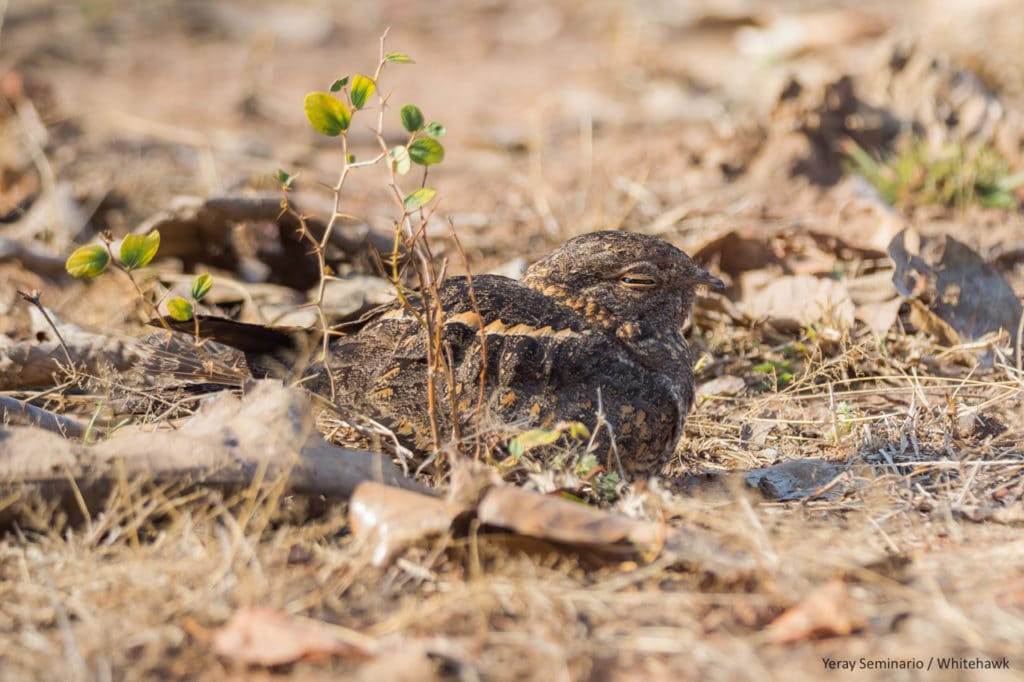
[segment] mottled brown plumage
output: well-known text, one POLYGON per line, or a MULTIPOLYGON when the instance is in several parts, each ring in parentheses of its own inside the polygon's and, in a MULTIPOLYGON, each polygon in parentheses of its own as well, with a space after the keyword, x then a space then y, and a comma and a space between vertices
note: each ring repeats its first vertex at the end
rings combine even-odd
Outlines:
MULTIPOLYGON (((529 268, 522 282, 489 274, 471 280, 459 277, 448 278, 438 289, 444 313, 441 338, 455 378, 453 396, 443 375, 436 379, 437 417, 443 439, 452 435, 451 404, 455 404, 462 437, 479 433, 480 376, 484 376, 484 423, 549 428, 560 422, 578 421, 595 431, 600 406, 607 422, 597 437, 598 453, 607 464, 632 474, 653 473, 674 450, 693 399, 692 363, 680 328, 692 308, 697 286, 722 284, 671 244, 647 235, 607 231, 577 236, 529 268), (481 327, 484 332, 485 352, 481 352, 481 327)), ((335 399, 342 414, 367 416, 391 428, 406 444, 419 451, 429 451, 433 444, 427 400, 427 351, 425 331, 413 311, 397 302, 380 309, 357 331, 334 341, 327 361, 334 379, 335 399)), ((258 353, 249 353, 250 364, 266 352, 275 338, 286 344, 292 333, 270 331, 264 339, 251 328, 234 333, 203 321, 202 334, 248 351, 244 339, 258 339, 258 353)), ((313 369, 306 386, 319 393, 330 393, 323 367, 313 369)), ((414 308, 422 304, 415 296, 408 299, 414 308)))

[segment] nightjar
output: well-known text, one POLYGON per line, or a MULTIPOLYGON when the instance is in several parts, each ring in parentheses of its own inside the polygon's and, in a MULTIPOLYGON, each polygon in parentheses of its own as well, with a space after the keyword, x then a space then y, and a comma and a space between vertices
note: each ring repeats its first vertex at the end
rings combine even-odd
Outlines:
MULTIPOLYGON (((530 267, 521 281, 494 275, 448 278, 437 288, 443 316, 439 337, 443 364, 435 364, 433 410, 429 406, 427 337, 422 320, 422 300, 416 293, 372 311, 357 327, 332 341, 326 361, 307 368, 303 385, 322 395, 331 395, 342 416, 368 417, 389 428, 407 446, 420 453, 433 450, 435 429, 443 443, 457 433, 462 438, 480 438, 489 430, 557 427, 559 423, 582 422, 594 435, 598 457, 607 468, 635 476, 655 473, 673 453, 694 398, 692 361, 681 328, 691 311, 698 286, 722 287, 722 282, 695 264, 683 251, 651 235, 603 230, 575 237, 530 267)), ((200 316, 200 335, 244 350, 253 374, 264 375, 300 344, 294 330, 263 327, 200 316)), ((174 324, 182 332, 194 333, 194 322, 174 324)))

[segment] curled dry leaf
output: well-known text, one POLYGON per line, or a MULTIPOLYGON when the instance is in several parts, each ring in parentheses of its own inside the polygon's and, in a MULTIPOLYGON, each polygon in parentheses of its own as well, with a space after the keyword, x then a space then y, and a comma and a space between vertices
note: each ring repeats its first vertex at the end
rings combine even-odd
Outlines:
POLYGON ((889 252, 895 264, 894 283, 900 294, 911 299, 915 324, 933 334, 941 341, 951 345, 964 341, 975 340, 988 333, 1003 329, 1015 336, 1022 313, 1021 303, 1004 277, 968 246, 948 236, 923 236, 908 228, 896 235, 890 245, 889 252))
POLYGON ((483 523, 507 528, 528 536, 610 552, 619 551, 650 551, 660 548, 665 530, 658 524, 638 520, 596 509, 561 498, 545 496, 512 487, 498 487, 488 492, 479 506, 477 514, 483 523))
POLYGON ((375 641, 371 638, 343 627, 284 613, 274 609, 262 607, 241 608, 233 614, 226 624, 213 633, 211 642, 214 650, 218 655, 244 663, 266 666, 282 665, 302 659, 329 656, 363 659, 373 658, 376 653, 375 641))
POLYGON ((372 563, 376 566, 383 565, 397 549, 428 536, 447 532, 455 518, 466 511, 466 507, 425 495, 401 490, 366 481, 357 488, 349 503, 349 516, 353 535, 373 544, 372 563))
POLYGON ((811 591, 801 602, 784 612, 769 625, 767 632, 769 640, 774 643, 787 644, 806 640, 848 635, 863 627, 866 621, 859 611, 857 603, 851 594, 849 586, 841 580, 832 580, 811 591))

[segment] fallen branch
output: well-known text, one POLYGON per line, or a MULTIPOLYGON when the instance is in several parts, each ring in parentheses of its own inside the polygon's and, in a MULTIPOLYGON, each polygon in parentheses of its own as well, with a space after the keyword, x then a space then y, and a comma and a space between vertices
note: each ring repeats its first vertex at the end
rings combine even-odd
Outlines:
POLYGON ((278 381, 251 382, 243 399, 226 393, 201 407, 198 413, 174 430, 121 429, 104 442, 93 446, 79 445, 36 427, 0 428, 0 506, 0 526, 18 518, 20 505, 36 494, 57 502, 58 508, 74 518, 80 516, 83 503, 90 513, 101 508, 118 481, 138 479, 235 490, 263 481, 285 480, 285 490, 293 494, 337 500, 347 499, 361 482, 374 481, 428 494, 429 489, 403 476, 395 465, 378 454, 330 445, 315 430, 310 402, 302 391, 283 387, 278 381))
POLYGON ((18 261, 29 271, 48 277, 59 277, 65 275, 65 260, 52 255, 32 246, 24 245, 14 240, 7 238, 0 238, 0 262, 18 261))
POLYGON ((88 430, 88 425, 71 418, 54 413, 7 396, 0 395, 0 424, 6 425, 12 422, 23 422, 35 427, 73 439, 82 439, 88 430))
MULTIPOLYGON (((0 390, 11 390, 29 387, 53 386, 60 382, 53 377, 63 375, 67 369, 67 356, 59 341, 49 341, 44 343, 22 342, 0 347, 0 390)), ((68 351, 75 368, 94 375, 111 368, 120 371, 130 369, 138 359, 138 352, 134 341, 76 330, 70 334, 66 327, 63 331, 68 351)))

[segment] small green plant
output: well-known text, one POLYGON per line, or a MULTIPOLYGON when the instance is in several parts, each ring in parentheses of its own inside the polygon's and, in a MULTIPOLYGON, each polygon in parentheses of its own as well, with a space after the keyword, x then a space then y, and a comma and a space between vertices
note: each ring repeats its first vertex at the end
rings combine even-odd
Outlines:
POLYGON ((551 429, 530 429, 517 435, 509 441, 507 447, 510 459, 514 461, 529 451, 535 448, 554 444, 561 439, 563 435, 567 436, 572 439, 585 439, 590 437, 590 431, 582 422, 575 422, 560 423, 551 429))
MULTIPOLYGON (((382 87, 381 78, 388 65, 415 63, 412 58, 402 53, 385 51, 386 32, 380 38, 379 58, 372 75, 358 74, 337 78, 326 91, 310 92, 304 98, 304 111, 311 127, 320 134, 338 139, 340 146, 340 169, 337 179, 330 187, 334 208, 322 232, 311 233, 303 216, 290 205, 288 199, 295 177, 284 170, 278 171, 277 178, 284 193, 282 208, 298 220, 302 237, 308 241, 318 260, 321 274, 320 285, 312 305, 318 312, 325 355, 331 335, 323 304, 326 283, 332 276, 325 260, 325 249, 340 221, 354 217, 345 210, 345 184, 351 173, 372 167, 383 170, 383 184, 396 210, 392 253, 383 258, 399 300, 424 328, 427 339, 427 399, 432 440, 437 449, 441 448, 439 408, 450 410, 454 439, 459 440, 459 420, 454 397, 454 375, 442 346, 443 311, 437 290, 445 267, 436 267, 426 236, 426 227, 436 205, 437 190, 427 185, 429 169, 445 160, 445 149, 439 138, 447 132, 440 122, 429 122, 417 104, 405 104, 398 109, 397 120, 406 136, 401 144, 389 144, 390 135, 385 134, 386 113, 390 108, 391 93, 382 87), (369 120, 375 143, 363 160, 358 159, 348 135, 357 119, 369 120), (439 406, 437 386, 440 381, 448 382, 450 406, 439 406), (412 183, 407 178, 415 167, 422 167, 422 174, 412 183)), ((334 383, 330 367, 326 367, 332 389, 334 383)))
MULTIPOLYGON (((160 234, 155 230, 145 235, 129 234, 123 238, 119 251, 119 258, 115 258, 112 247, 113 239, 107 232, 100 235, 102 244, 93 244, 80 247, 71 254, 65 264, 66 272, 77 278, 91 279, 101 275, 112 266, 126 274, 140 301, 151 308, 154 315, 159 319, 159 313, 142 291, 134 277, 133 272, 150 264, 159 250, 160 234)), ((195 304, 207 295, 213 283, 213 277, 208 274, 201 274, 192 282, 191 301, 176 296, 167 302, 168 312, 173 319, 183 321, 193 319, 195 304)))
POLYGON ((197 305, 207 294, 214 283, 211 275, 205 273, 198 276, 192 283, 190 294, 190 300, 180 297, 173 297, 166 304, 171 317, 179 321, 186 321, 194 319, 194 313, 197 305))
POLYGON ((935 151, 924 139, 905 138, 897 146, 894 152, 879 160, 852 141, 845 148, 848 171, 862 175, 876 188, 887 202, 901 208, 919 205, 935 204, 963 208, 975 203, 988 208, 1016 209, 1020 205, 1014 191, 1024 183, 1024 172, 1011 174, 1008 163, 998 151, 988 145, 972 150, 960 144, 949 144, 935 151))
POLYGON ((793 363, 790 359, 783 358, 779 360, 768 360, 754 366, 753 372, 766 376, 755 385, 754 389, 759 392, 776 391, 787 386, 794 380, 793 363))
POLYGON ((620 475, 616 472, 606 472, 593 453, 589 453, 580 458, 576 465, 575 470, 576 475, 585 480, 596 497, 602 501, 610 503, 616 501, 620 496, 624 483, 620 475))
POLYGON ((848 435, 853 431, 855 424, 853 410, 848 402, 842 401, 835 405, 835 412, 832 437, 833 441, 837 443, 844 437, 848 435))

